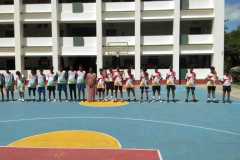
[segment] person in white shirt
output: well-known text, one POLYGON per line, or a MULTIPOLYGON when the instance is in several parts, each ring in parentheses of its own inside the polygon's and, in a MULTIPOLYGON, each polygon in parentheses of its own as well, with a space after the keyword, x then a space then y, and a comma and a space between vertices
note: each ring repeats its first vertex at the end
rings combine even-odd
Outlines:
POLYGON ((1 72, 0 75, 0 90, 2 98, 2 101, 4 101, 4 94, 3 89, 5 85, 5 78, 3 74, 1 72))
POLYGON ((85 101, 85 96, 86 80, 86 72, 87 71, 83 70, 83 68, 80 64, 79 69, 77 72, 77 80, 78 96, 78 100, 81 101, 81 93, 82 95, 82 101, 85 101))
POLYGON ((105 79, 106 87, 106 99, 111 100, 113 99, 114 83, 113 80, 113 73, 112 69, 109 69, 106 73, 105 79), (111 96, 109 95, 109 91, 111 91, 111 96))
POLYGON ((161 74, 158 70, 157 68, 156 68, 154 73, 152 74, 150 79, 151 79, 152 84, 153 98, 152 96, 153 101, 156 101, 155 95, 156 97, 156 91, 158 95, 158 99, 161 103, 162 102, 161 97, 161 82, 162 78, 161 74))
POLYGON ((98 97, 99 99, 97 100, 102 101, 104 100, 105 90, 105 85, 104 70, 102 69, 100 69, 100 74, 97 79, 97 87, 98 97))
POLYGON ((114 81, 115 96, 115 100, 117 101, 118 100, 117 96, 118 98, 118 89, 120 93, 121 100, 123 100, 123 90, 122 92, 123 86, 123 75, 121 71, 120 71, 118 67, 117 69, 114 73, 113 77, 114 81))
POLYGON ((233 80, 232 76, 230 75, 229 71, 226 71, 222 81, 223 87, 223 96, 222 100, 223 98, 223 103, 225 103, 225 98, 227 93, 227 102, 230 103, 231 103, 230 97, 231 93, 231 87, 233 80))
POLYGON ((143 101, 143 97, 145 91, 146 97, 146 101, 149 102, 148 90, 149 88, 149 75, 146 68, 145 67, 142 71, 140 79, 140 84, 141 96, 140 103, 144 102, 143 101))
POLYGON ((170 90, 172 91, 172 101, 175 102, 176 102, 175 98, 176 82, 176 73, 177 72, 173 71, 173 69, 171 65, 169 68, 169 71, 166 76, 166 80, 167 92, 167 102, 169 102, 170 90))
POLYGON ((193 70, 193 68, 191 68, 186 74, 185 78, 186 80, 186 90, 187 92, 185 102, 186 102, 190 101, 188 100, 190 92, 191 90, 192 96, 192 100, 193 102, 197 102, 195 92, 195 88, 196 74, 193 70))
POLYGON ((43 72, 43 69, 40 69, 40 73, 37 78, 38 78, 37 82, 38 80, 38 88, 39 102, 41 102, 41 98, 43 94, 43 101, 47 100, 46 99, 46 87, 45 89, 46 85, 46 76, 43 72))
POLYGON ((125 87, 127 91, 128 99, 129 103, 131 100, 130 94, 132 91, 133 98, 134 96, 134 101, 136 101, 135 89, 134 80, 135 82, 134 76, 131 72, 131 69, 128 69, 127 74, 125 78, 126 82, 125 83, 125 87))
POLYGON ((61 95, 62 91, 63 91, 65 95, 65 99, 66 101, 68 100, 67 85, 67 74, 65 70, 64 71, 62 66, 61 65, 59 72, 57 74, 57 83, 59 96, 59 100, 62 101, 62 97, 61 95))
POLYGON ((24 101, 24 97, 25 85, 25 81, 23 76, 18 70, 16 73, 16 86, 19 93, 19 101, 25 102, 24 101))
POLYGON ((6 74, 4 75, 5 77, 5 85, 7 96, 7 101, 9 101, 9 93, 11 93, 11 95, 12 101, 16 100, 14 98, 14 88, 15 82, 14 75, 8 70, 6 70, 6 74))
POLYGON ((56 101, 56 97, 55 93, 56 89, 56 75, 53 71, 53 66, 52 68, 51 66, 50 71, 47 75, 47 82, 48 80, 47 84, 48 94, 49 98, 48 101, 51 101, 51 96, 53 92, 53 99, 54 97, 53 101, 55 102, 56 101))
POLYGON ((31 74, 29 75, 28 84, 28 92, 30 100, 36 101, 35 100, 36 94, 37 80, 36 70, 31 70, 31 74), (31 96, 32 94, 30 93, 33 93, 33 99, 31 96))
POLYGON ((212 101, 213 102, 217 103, 218 101, 216 99, 215 93, 216 89, 216 85, 218 80, 218 77, 216 72, 215 67, 211 66, 210 69, 210 73, 208 74, 206 79, 207 83, 208 97, 207 101, 208 103, 212 101))
POLYGON ((76 92, 77 76, 76 72, 73 67, 74 66, 71 66, 69 71, 68 72, 68 83, 70 95, 70 101, 73 101, 73 95, 74 97, 75 102, 77 99, 76 92))

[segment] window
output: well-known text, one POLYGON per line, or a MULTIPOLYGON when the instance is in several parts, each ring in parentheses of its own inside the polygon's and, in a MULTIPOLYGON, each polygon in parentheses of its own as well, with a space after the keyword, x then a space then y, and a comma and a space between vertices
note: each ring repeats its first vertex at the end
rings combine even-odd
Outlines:
POLYGON ((52 65, 52 57, 26 57, 25 56, 24 61, 25 67, 24 65, 25 70, 38 69, 49 69, 52 65))
POLYGON ((168 67, 172 65, 172 55, 162 55, 158 56, 142 56, 141 59, 141 68, 154 69, 154 68, 165 69, 170 68, 168 67))
POLYGON ((15 58, 13 57, 1 57, 0 60, 0 70, 15 70, 15 58))
POLYGON ((180 60, 180 68, 192 68, 190 67, 197 68, 209 68, 211 65, 211 55, 181 55, 180 60))
POLYGON ((134 62, 134 56, 118 56, 120 57, 114 56, 104 56, 103 61, 103 68, 116 68, 118 67, 122 69, 134 68, 135 65, 134 64, 135 60, 134 62))

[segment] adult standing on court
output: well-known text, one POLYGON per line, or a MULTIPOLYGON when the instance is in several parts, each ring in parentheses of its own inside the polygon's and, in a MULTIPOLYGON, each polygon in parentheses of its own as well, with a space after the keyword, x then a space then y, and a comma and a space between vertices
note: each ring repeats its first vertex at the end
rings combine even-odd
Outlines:
POLYGON ((9 101, 9 93, 11 93, 11 97, 13 102, 14 100, 14 83, 15 85, 14 75, 8 70, 7 69, 5 76, 5 85, 7 96, 7 101, 9 101))
POLYGON ((55 93, 56 89, 56 75, 53 70, 53 66, 52 68, 51 66, 50 71, 47 75, 47 82, 48 80, 47 86, 48 94, 49 98, 48 101, 51 101, 51 96, 53 92, 53 99, 54 97, 53 101, 55 102, 56 101, 56 97, 55 93))
POLYGON ((169 71, 167 73, 166 78, 167 94, 167 102, 169 102, 170 92, 171 90, 172 94, 172 101, 175 102, 176 102, 175 98, 176 82, 176 73, 173 69, 171 65, 169 68, 169 71))
POLYGON ((141 73, 140 82, 140 86, 141 94, 140 103, 143 103, 143 97, 145 91, 146 97, 146 101, 149 102, 149 97, 148 93, 149 85, 149 75, 146 68, 144 68, 141 73))
POLYGON ((29 75, 28 84, 28 92, 30 100, 36 101, 35 100, 36 94, 37 80, 37 74, 35 69, 33 70, 31 70, 31 74, 29 75), (33 93, 33 99, 31 96, 32 94, 30 93, 33 93))
POLYGON ((193 70, 193 68, 189 69, 189 70, 188 74, 187 72, 185 78, 187 82, 186 83, 186 93, 187 91, 186 96, 185 102, 188 102, 188 100, 190 92, 191 90, 193 102, 194 102, 198 101, 196 99, 195 92, 195 88, 196 74, 193 70))
POLYGON ((123 86, 123 71, 122 73, 118 67, 114 73, 113 77, 114 81, 115 97, 115 101, 119 100, 118 99, 118 90, 120 93, 120 98, 121 96, 120 100, 123 101, 123 90, 122 92, 123 86))
POLYGON ((68 100, 67 85, 67 77, 68 79, 66 71, 64 70, 62 66, 61 65, 59 72, 57 73, 58 85, 59 100, 62 101, 62 91, 63 91, 65 95, 65 99, 66 101, 68 100))
POLYGON ((3 89, 5 85, 5 78, 3 74, 1 72, 0 75, 0 90, 2 98, 2 101, 4 101, 4 94, 3 89))
POLYGON ((216 85, 218 80, 217 71, 216 73, 215 67, 211 66, 210 68, 210 72, 207 76, 206 81, 207 79, 207 87, 208 93, 208 97, 207 101, 208 103, 212 101, 213 102, 217 102, 215 94, 216 89, 216 85))
POLYGON ((85 92, 86 84, 85 80, 86 76, 86 72, 87 71, 83 70, 83 68, 80 64, 79 69, 77 72, 77 81, 78 95, 78 99, 80 102, 81 98, 81 93, 82 95, 82 100, 85 101, 85 92))
POLYGON ((231 103, 230 97, 231 93, 231 87, 233 80, 233 79, 230 73, 228 72, 230 71, 226 71, 222 80, 223 88, 223 95, 222 99, 224 104, 225 102, 225 98, 227 93, 227 102, 230 103, 231 103))
POLYGON ((106 99, 111 100, 113 99, 114 83, 113 80, 113 73, 112 69, 108 69, 106 72, 105 80, 106 84, 106 99), (110 92, 112 93, 109 93, 110 92))
POLYGON ((71 66, 70 69, 70 71, 68 71, 68 81, 70 96, 70 100, 73 101, 73 95, 74 97, 75 102, 76 100, 76 89, 77 77, 76 70, 75 72, 73 66, 71 66))
POLYGON ((96 80, 97 78, 96 73, 93 73, 93 69, 91 68, 89 68, 89 72, 86 77, 86 81, 88 94, 87 100, 88 102, 92 102, 95 101, 96 89, 96 80))
POLYGON ((151 76, 152 85, 153 97, 152 96, 153 101, 159 100, 158 101, 162 102, 161 97, 161 83, 162 77, 160 72, 159 72, 157 68, 156 67, 155 71, 151 76), (156 99, 156 91, 158 95, 158 99, 156 99))

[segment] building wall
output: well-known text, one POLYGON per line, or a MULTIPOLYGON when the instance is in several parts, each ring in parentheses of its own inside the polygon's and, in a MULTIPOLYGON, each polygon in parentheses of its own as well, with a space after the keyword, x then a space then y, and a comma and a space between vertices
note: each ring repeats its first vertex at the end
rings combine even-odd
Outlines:
MULTIPOLYGON (((92 1, 89 3, 58 3, 58 0, 46 1, 42 1, 42 4, 25 2, 23 5, 22 0, 12 0, 12 3, 4 4, 0 2, 0 26, 5 25, 2 29, 0 33, 0 58, 10 57, 14 57, 16 70, 25 70, 24 57, 35 57, 48 56, 52 57, 52 63, 56 71, 61 64, 60 61, 61 57, 81 56, 88 57, 96 56, 97 69, 102 68, 104 61, 104 56, 115 56, 118 54, 125 56, 134 56, 135 65, 134 70, 137 80, 140 76, 141 60, 141 56, 172 56, 172 65, 177 72, 178 78, 180 78, 180 73, 183 68, 180 67, 180 63, 181 55, 187 56, 194 55, 209 55, 211 58, 211 65, 215 66, 220 77, 223 75, 224 45, 224 0, 175 0, 143 1, 135 0, 123 2, 107 2, 100 0, 92 1), (93 24, 97 32, 90 36, 79 37, 74 35, 66 37, 61 35, 61 24, 93 24), (10 33, 12 29, 8 25, 12 26, 13 33, 7 34, 2 32, 2 30, 10 33), (117 33, 112 33, 111 28, 115 29, 117 33), (198 30, 199 25, 202 30, 200 33, 198 30), (116 46, 106 46, 111 44, 116 46), (109 37, 106 32, 110 33, 109 37), (111 48, 111 52, 107 51, 111 48)), ((204 79, 208 68, 201 68, 197 67, 196 71, 200 73, 199 79, 204 79)))

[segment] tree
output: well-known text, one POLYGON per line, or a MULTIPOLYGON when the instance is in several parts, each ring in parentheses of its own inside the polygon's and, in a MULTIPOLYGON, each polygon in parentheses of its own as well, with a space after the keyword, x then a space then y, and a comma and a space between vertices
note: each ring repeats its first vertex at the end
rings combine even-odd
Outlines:
POLYGON ((240 27, 237 28, 237 29, 229 33, 225 32, 225 70, 227 70, 231 69, 231 68, 236 66, 240 66, 240 27))

